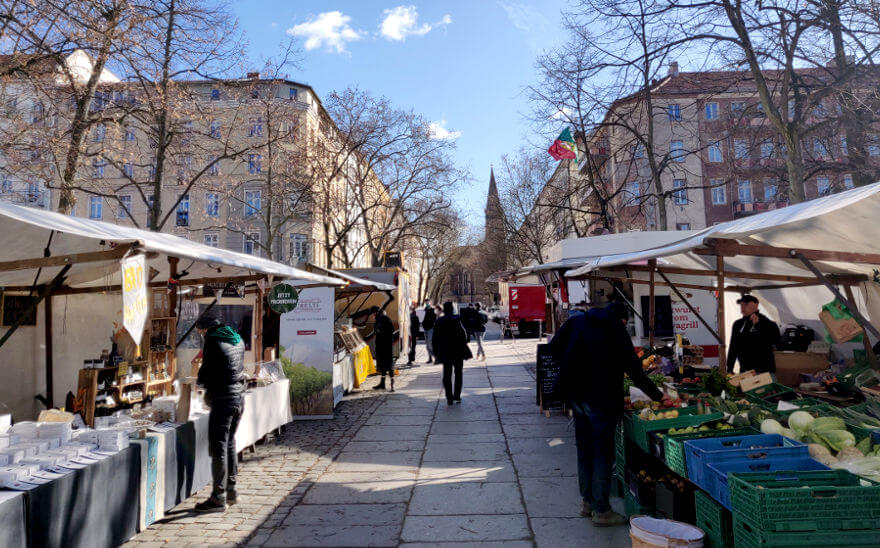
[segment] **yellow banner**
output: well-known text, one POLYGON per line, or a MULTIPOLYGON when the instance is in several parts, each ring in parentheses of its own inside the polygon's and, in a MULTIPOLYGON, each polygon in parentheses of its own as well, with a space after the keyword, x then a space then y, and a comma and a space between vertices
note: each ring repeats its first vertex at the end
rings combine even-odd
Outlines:
POLYGON ((363 348, 353 353, 354 377, 354 387, 356 388, 360 386, 370 374, 376 373, 375 363, 368 345, 364 345, 363 348))
POLYGON ((123 324, 136 344, 140 344, 148 315, 148 303, 145 274, 145 257, 142 253, 122 260, 121 265, 123 308, 123 324))

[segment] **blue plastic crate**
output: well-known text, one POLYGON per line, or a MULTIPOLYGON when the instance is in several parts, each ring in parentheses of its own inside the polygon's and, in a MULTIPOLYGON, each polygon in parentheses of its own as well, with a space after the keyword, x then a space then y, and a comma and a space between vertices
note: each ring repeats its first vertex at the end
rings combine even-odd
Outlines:
POLYGON ((810 457, 781 458, 769 457, 763 458, 711 463, 707 465, 706 476, 708 483, 706 490, 711 496, 729 510, 733 510, 728 482, 728 474, 733 473, 756 472, 799 471, 830 470, 830 468, 810 457))
POLYGON ((808 449, 806 445, 778 434, 761 434, 753 435, 706 438, 685 441, 685 450, 688 479, 704 489, 708 490, 706 475, 706 464, 725 462, 754 458, 761 458, 765 455, 772 458, 795 457, 809 457, 808 449))

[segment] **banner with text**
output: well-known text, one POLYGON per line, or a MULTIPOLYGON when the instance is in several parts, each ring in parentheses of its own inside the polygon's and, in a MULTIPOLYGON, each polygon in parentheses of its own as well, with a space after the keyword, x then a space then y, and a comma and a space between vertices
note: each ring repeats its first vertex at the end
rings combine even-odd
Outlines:
POLYGON ((145 274, 145 255, 141 254, 126 258, 121 261, 123 307, 123 325, 129 333, 136 344, 140 344, 143 334, 148 314, 148 301, 145 274))

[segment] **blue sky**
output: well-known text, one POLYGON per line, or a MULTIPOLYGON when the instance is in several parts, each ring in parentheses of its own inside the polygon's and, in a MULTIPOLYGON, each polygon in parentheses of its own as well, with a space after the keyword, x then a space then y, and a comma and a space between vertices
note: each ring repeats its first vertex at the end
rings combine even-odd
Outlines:
POLYGON ((563 37, 560 12, 567 2, 563 0, 451 0, 444 2, 410 2, 276 0, 268 1, 241 1, 233 4, 249 42, 249 53, 258 69, 259 60, 276 55, 284 41, 293 35, 302 51, 301 73, 290 72, 290 78, 311 85, 321 96, 353 85, 388 98, 399 107, 411 108, 439 125, 438 132, 458 141, 457 164, 471 172, 471 181, 455 199, 473 224, 482 225, 490 165, 499 165, 502 154, 513 151, 527 140, 533 130, 523 116, 531 110, 524 87, 536 81, 534 61, 541 51, 557 44, 563 37))

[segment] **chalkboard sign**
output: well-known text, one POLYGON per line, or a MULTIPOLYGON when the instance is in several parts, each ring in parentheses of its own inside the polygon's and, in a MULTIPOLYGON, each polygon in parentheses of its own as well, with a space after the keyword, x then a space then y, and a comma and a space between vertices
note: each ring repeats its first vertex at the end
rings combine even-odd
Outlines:
POLYGON ((560 370, 560 366, 554 362, 549 343, 537 345, 536 372, 538 402, 542 410, 564 410, 565 406, 563 401, 554 393, 554 389, 560 370))
POLYGON ((28 309, 37 298, 26 296, 2 295, 2 322, 2 326, 12 326, 22 315, 26 316, 22 325, 27 326, 35 326, 37 318, 37 310, 34 306, 29 312, 28 309))

